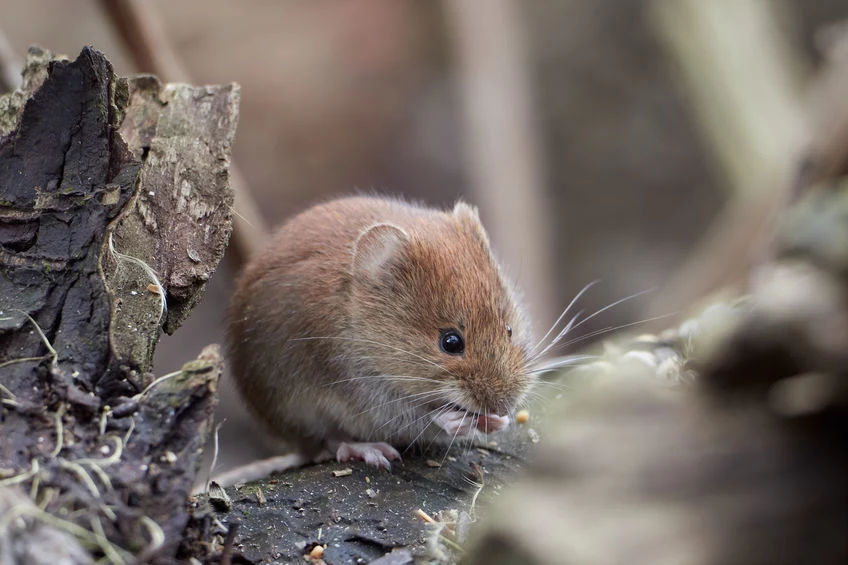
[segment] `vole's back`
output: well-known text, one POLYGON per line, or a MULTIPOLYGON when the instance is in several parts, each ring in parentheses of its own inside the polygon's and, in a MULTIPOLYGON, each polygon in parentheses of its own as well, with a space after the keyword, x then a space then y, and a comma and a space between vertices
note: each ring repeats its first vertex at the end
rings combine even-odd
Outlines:
POLYGON ((350 271, 354 243, 361 232, 374 223, 389 222, 404 227, 414 227, 437 218, 441 213, 394 200, 363 197, 354 197, 332 201, 315 207, 291 219, 278 230, 265 250, 248 264, 240 278, 228 310, 228 341, 231 370, 241 394, 252 413, 274 433, 288 439, 300 440, 300 448, 313 452, 322 438, 334 432, 333 424, 319 414, 326 411, 343 412, 350 401, 346 396, 356 392, 353 387, 328 387, 333 381, 331 366, 344 356, 344 345, 337 340, 348 323, 350 271), (299 341, 306 335, 311 339, 299 341))

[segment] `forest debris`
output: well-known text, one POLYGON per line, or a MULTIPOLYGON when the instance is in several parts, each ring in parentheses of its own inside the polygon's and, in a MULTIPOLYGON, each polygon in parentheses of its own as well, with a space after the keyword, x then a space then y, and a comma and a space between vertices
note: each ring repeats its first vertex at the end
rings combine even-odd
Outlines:
POLYGON ((213 481, 209 484, 208 497, 209 502, 219 511, 229 511, 232 507, 232 501, 225 489, 213 481))
POLYGON ((310 559, 319 559, 323 556, 326 546, 318 544, 314 546, 308 555, 310 559))

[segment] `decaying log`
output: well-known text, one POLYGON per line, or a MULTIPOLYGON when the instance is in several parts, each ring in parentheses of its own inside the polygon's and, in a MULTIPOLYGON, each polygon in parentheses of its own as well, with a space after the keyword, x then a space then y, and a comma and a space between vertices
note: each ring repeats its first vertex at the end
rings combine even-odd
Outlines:
POLYGON ((0 403, 0 491, 6 501, 25 495, 37 506, 15 505, 0 517, 0 558, 20 563, 27 545, 15 534, 31 522, 69 534, 94 556, 127 563, 135 557, 165 562, 175 555, 188 518, 185 505, 215 403, 215 391, 223 360, 214 346, 177 372, 155 380, 150 371, 153 349, 162 329, 173 331, 200 297, 205 284, 222 256, 231 231, 232 194, 227 183, 230 149, 237 119, 239 92, 237 85, 198 88, 185 85, 162 85, 150 77, 120 79, 102 54, 86 47, 75 61, 64 60, 39 49, 31 49, 21 89, 0 99, 0 403))
POLYGON ((534 412, 527 424, 514 426, 471 445, 464 441, 448 450, 446 446, 433 446, 426 453, 404 452, 402 462, 393 464, 392 472, 376 469, 359 462, 338 463, 334 461, 285 472, 266 479, 225 489, 229 503, 211 489, 209 496, 199 496, 194 523, 196 530, 189 536, 194 556, 217 559, 225 544, 225 530, 215 531, 214 519, 227 528, 240 523, 234 553, 250 562, 299 562, 318 545, 326 546, 323 553, 326 563, 376 563, 404 565, 416 558, 439 563, 452 562, 459 555, 469 529, 490 500, 502 494, 520 471, 529 448, 540 439, 535 429, 540 416, 534 412))

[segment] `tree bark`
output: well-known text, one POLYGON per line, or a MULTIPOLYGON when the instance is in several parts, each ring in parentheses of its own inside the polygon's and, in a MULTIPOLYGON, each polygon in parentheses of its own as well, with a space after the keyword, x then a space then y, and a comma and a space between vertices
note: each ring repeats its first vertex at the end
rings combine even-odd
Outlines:
POLYGON ((188 519, 185 504, 215 403, 215 389, 223 362, 216 348, 209 348, 181 371, 155 383, 150 361, 161 330, 174 331, 199 299, 206 282, 222 256, 230 234, 232 195, 227 181, 230 153, 238 112, 239 88, 235 85, 208 87, 160 84, 152 76, 121 80, 101 53, 86 47, 75 61, 61 59, 39 49, 31 49, 21 89, 0 99, 0 419, 0 492, 12 489, 27 494, 37 506, 16 505, 0 519, 0 558, 22 560, 22 527, 30 521, 69 533, 94 556, 125 563, 138 556, 163 562, 174 556, 188 519))

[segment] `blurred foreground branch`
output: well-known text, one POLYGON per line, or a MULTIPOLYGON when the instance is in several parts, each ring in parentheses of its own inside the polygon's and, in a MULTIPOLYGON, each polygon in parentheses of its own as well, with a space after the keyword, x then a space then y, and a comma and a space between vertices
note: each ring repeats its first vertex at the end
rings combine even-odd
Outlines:
POLYGON ((568 375, 568 397, 557 403, 540 433, 543 440, 528 461, 527 474, 497 500, 466 554, 465 564, 524 563, 529 565, 633 563, 646 564, 669 563, 770 565, 776 563, 844 564, 848 558, 848 481, 848 451, 844 450, 848 416, 848 179, 809 193, 784 219, 774 244, 775 259, 762 266, 747 302, 722 308, 714 306, 674 330, 653 338, 650 350, 632 350, 619 357, 607 356, 568 375), (698 380, 670 386, 661 373, 671 343, 684 352, 683 363, 674 366, 698 380))
POLYGON ((14 53, 13 49, 1 27, 0 29, 0 94, 14 90, 20 84, 21 65, 14 53))
POLYGON ((764 251, 776 214, 786 206, 801 159, 801 151, 809 137, 806 115, 801 96, 803 80, 809 73, 798 49, 782 31, 787 8, 784 2, 761 2, 757 0, 654 0, 650 5, 656 28, 678 70, 695 114, 732 192, 725 210, 687 262, 663 291, 655 310, 662 313, 691 307, 694 302, 724 286, 741 283, 753 259, 764 251))

